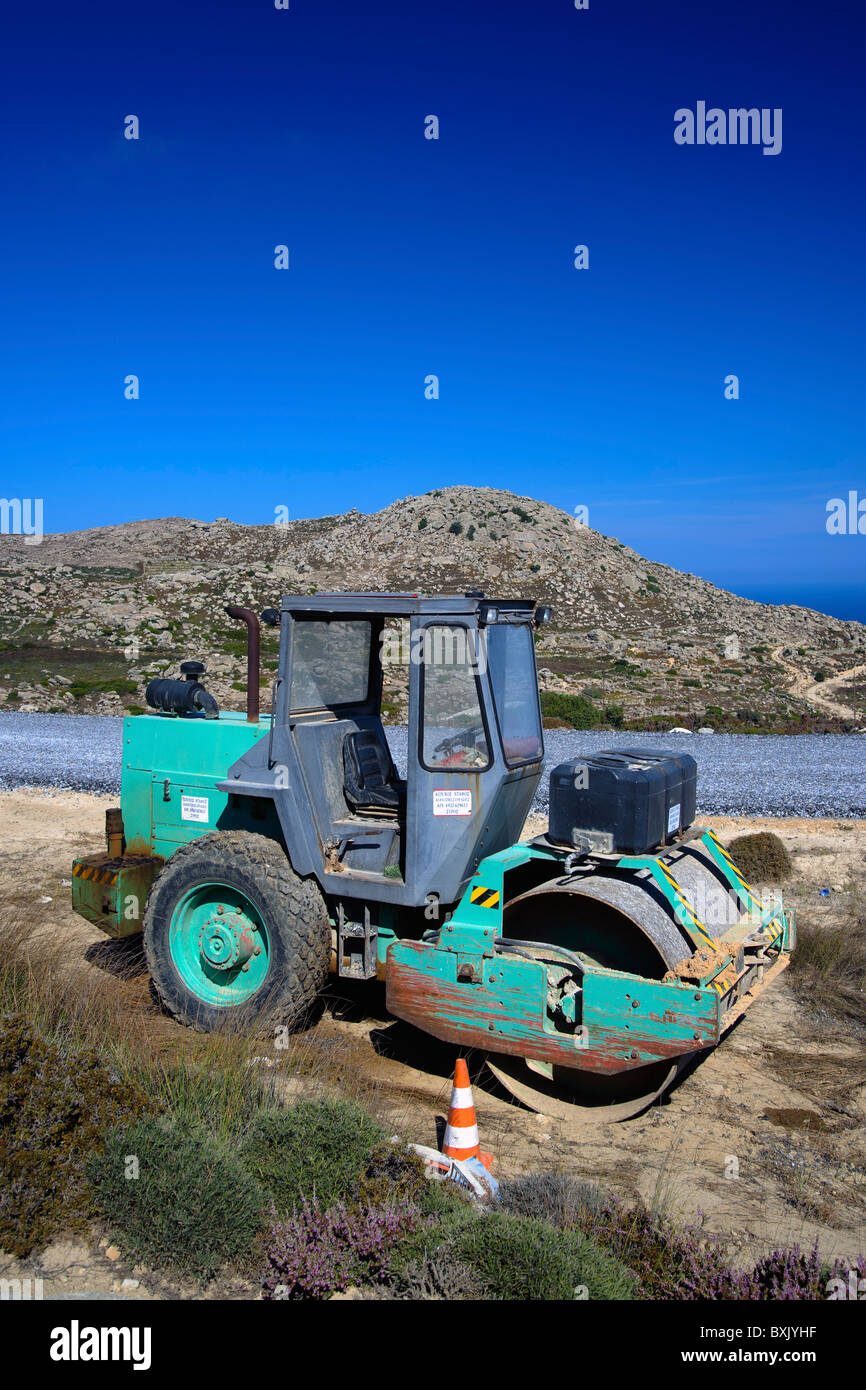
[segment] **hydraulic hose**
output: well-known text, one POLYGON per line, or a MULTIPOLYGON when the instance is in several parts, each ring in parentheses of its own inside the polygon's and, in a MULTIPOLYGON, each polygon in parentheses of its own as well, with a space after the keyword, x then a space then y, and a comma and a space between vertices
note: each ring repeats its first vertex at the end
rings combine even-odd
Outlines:
POLYGON ((585 972, 584 962, 575 954, 562 947, 545 942, 536 942, 500 937, 494 938, 494 943, 498 948, 511 951, 521 955, 528 955, 530 959, 537 959, 529 953, 533 951, 542 951, 565 960, 582 976, 585 972))

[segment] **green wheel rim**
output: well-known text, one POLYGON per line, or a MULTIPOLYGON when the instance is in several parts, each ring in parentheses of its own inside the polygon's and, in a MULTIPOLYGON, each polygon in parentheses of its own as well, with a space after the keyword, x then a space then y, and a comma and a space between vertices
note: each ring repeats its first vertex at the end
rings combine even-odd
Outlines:
POLYGON ((203 883, 187 891, 175 906, 169 926, 169 949, 173 963, 185 987, 204 1004, 226 1007, 237 1005, 253 996, 264 982, 269 970, 271 951, 270 937, 263 917, 253 902, 238 888, 218 883, 203 883))

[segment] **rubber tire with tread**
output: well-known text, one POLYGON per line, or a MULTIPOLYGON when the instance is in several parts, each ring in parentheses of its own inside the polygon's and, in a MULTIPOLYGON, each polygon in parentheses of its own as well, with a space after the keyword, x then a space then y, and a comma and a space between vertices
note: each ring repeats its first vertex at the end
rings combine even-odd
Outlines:
POLYGON ((282 846, 271 838, 241 830, 211 832, 175 851, 148 894, 143 923, 144 948, 151 977, 163 1007, 185 1025, 204 1031, 253 1021, 266 1010, 274 1025, 296 1026, 311 1007, 326 978, 331 950, 331 926, 324 900, 316 881, 302 879, 295 873, 282 846), (173 962, 169 946, 169 927, 175 907, 184 894, 201 882, 221 882, 238 888, 255 904, 268 930, 271 959, 267 975, 259 991, 239 1005, 219 1006, 200 1001, 184 983, 173 962))

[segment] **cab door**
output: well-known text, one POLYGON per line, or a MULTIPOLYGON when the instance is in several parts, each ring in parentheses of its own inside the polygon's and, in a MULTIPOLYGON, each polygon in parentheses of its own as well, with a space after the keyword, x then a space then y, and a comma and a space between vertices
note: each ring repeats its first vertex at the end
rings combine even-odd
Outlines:
POLYGON ((506 765, 494 710, 485 646, 480 643, 477 624, 458 617, 451 619, 413 618, 407 793, 407 882, 412 886, 414 902, 424 902, 431 893, 444 903, 457 901, 482 857, 506 847, 517 838, 538 781, 537 762, 528 777, 525 769, 512 770, 506 765))

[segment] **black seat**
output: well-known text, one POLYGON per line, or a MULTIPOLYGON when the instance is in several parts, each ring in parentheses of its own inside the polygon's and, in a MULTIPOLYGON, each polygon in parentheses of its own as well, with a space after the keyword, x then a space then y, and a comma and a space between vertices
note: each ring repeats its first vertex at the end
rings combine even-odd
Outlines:
POLYGON ((343 745, 344 788, 347 804, 358 814, 398 813, 402 806, 405 796, 405 783, 401 782, 386 744, 376 730, 360 730, 346 735, 343 745))

